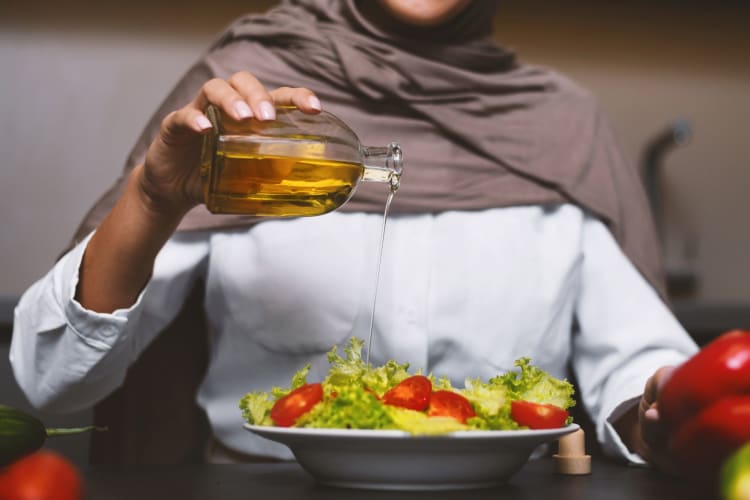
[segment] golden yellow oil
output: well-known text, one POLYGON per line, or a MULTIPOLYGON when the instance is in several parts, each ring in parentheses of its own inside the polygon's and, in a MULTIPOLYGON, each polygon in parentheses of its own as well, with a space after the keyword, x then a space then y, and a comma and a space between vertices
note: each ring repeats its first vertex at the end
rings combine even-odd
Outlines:
POLYGON ((206 207, 214 213, 286 217, 319 215, 335 210, 348 200, 364 172, 364 166, 360 164, 316 158, 309 159, 263 154, 256 151, 243 151, 238 148, 226 148, 218 147, 213 164, 204 183, 206 207))

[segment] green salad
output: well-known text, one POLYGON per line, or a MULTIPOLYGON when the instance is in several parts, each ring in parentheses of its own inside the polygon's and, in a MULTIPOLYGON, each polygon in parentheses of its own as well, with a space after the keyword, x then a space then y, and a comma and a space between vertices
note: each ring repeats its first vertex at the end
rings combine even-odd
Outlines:
POLYGON ((390 360, 382 366, 369 367, 362 358, 363 340, 352 337, 341 356, 335 346, 328 352, 329 372, 321 382, 307 382, 310 364, 303 367, 294 375, 288 388, 275 387, 268 392, 247 393, 239 402, 243 417, 250 425, 342 429, 395 429, 417 434, 437 434, 461 430, 504 430, 558 428, 572 421, 567 410, 574 405, 572 383, 559 379, 532 365, 529 358, 520 358, 515 363, 515 369, 484 381, 477 378, 466 379, 464 388, 455 388, 446 377, 438 378, 431 374, 409 373, 409 365, 390 360))

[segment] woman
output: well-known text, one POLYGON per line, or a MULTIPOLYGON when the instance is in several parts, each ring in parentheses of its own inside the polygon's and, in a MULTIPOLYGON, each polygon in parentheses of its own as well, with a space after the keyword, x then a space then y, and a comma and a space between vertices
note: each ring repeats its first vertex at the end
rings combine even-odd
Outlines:
POLYGON ((487 378, 511 368, 514 359, 529 355, 535 364, 562 378, 570 361, 580 381, 580 398, 595 422, 598 438, 608 452, 636 462, 647 460, 669 468, 654 403, 666 366, 678 364, 697 349, 663 302, 657 247, 637 173, 622 162, 605 120, 591 95, 553 71, 520 63, 512 53, 491 42, 494 0, 357 1, 301 0, 285 2, 265 15, 242 17, 227 28, 172 92, 134 149, 123 177, 85 219, 75 245, 48 274, 27 291, 17 309, 11 358, 18 381, 36 405, 63 410, 88 406, 118 387, 129 365, 174 316, 197 280, 206 283, 205 307, 211 329, 211 363, 197 396, 219 443, 246 455, 291 458, 287 449, 244 432, 236 402, 246 392, 287 384, 293 371, 312 361, 311 379, 321 378, 327 366, 324 352, 353 335, 367 335, 373 294, 372 284, 385 194, 379 185, 365 185, 342 210, 317 218, 266 220, 208 214, 203 206, 197 165, 202 137, 211 127, 202 110, 211 102, 236 119, 273 120, 276 105, 292 104, 311 114, 324 107, 346 121, 367 145, 400 141, 406 154, 406 174, 395 200, 384 252, 372 362, 394 358, 462 382, 466 376, 487 378))

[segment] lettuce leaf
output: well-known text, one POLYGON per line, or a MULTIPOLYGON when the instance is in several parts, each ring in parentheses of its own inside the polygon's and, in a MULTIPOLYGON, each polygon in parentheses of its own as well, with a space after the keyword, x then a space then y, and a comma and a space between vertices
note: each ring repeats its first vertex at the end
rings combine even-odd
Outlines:
POLYGON ((269 415, 274 403, 269 393, 259 392, 248 393, 240 400, 239 404, 244 420, 252 425, 274 425, 269 415))
POLYGON ((364 341, 353 336, 344 350, 345 357, 339 356, 336 345, 330 350, 327 356, 331 366, 327 376, 323 382, 324 388, 328 391, 338 392, 349 387, 367 387, 377 394, 381 395, 395 385, 409 376, 408 369, 409 363, 400 364, 393 360, 389 360, 386 364, 375 368, 367 366, 361 356, 361 352, 364 346, 364 341))
MULTIPOLYGON (((430 417, 425 413, 384 405, 379 399, 383 394, 409 376, 409 364, 391 360, 381 366, 369 367, 362 358, 363 340, 353 337, 343 348, 342 356, 335 345, 326 355, 330 366, 327 376, 322 380, 324 399, 296 421, 295 426, 300 427, 361 429, 399 429, 416 434, 436 434, 466 429, 497 430, 510 430, 521 428, 511 417, 511 403, 515 400, 552 404, 567 409, 574 405, 572 384, 565 380, 558 379, 531 364, 530 359, 526 357, 515 360, 516 369, 492 378, 485 382, 477 378, 466 379, 464 389, 455 389, 448 378, 428 375, 433 384, 433 390, 451 390, 467 397, 477 415, 463 424, 449 417, 430 417)), ((294 374, 289 388, 274 387, 268 392, 247 393, 240 401, 243 418, 249 423, 259 425, 274 425, 269 415, 275 401, 306 383, 311 364, 307 364, 294 374)))
POLYGON ((471 428, 481 430, 508 430, 520 428, 510 416, 510 400, 507 389, 504 385, 488 383, 484 383, 478 379, 467 379, 463 390, 456 391, 469 400, 476 413, 476 417, 470 419, 467 423, 471 428))
POLYGON ((385 406, 377 399, 375 395, 361 387, 352 385, 342 387, 336 392, 327 396, 324 400, 303 416, 294 425, 298 427, 353 429, 391 429, 395 428, 393 421, 385 406))
POLYGON ((531 364, 530 358, 524 357, 516 360, 515 365, 521 371, 510 371, 505 374, 489 379, 489 384, 505 386, 508 390, 509 396, 512 400, 523 400, 545 404, 551 404, 566 409, 575 405, 574 396, 574 386, 566 380, 553 377, 548 373, 531 364))

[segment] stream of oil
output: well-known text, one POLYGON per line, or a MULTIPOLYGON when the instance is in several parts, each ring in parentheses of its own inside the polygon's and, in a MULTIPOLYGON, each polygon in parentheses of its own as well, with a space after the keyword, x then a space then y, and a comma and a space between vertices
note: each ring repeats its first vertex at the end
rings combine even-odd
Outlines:
POLYGON ((380 240, 376 270, 373 299, 366 353, 366 367, 370 369, 370 355, 372 348, 372 342, 374 326, 374 320, 377 302, 381 267, 385 236, 388 212, 395 193, 398 188, 398 180, 396 183, 391 185, 391 189, 388 195, 385 206, 381 228, 380 240))

